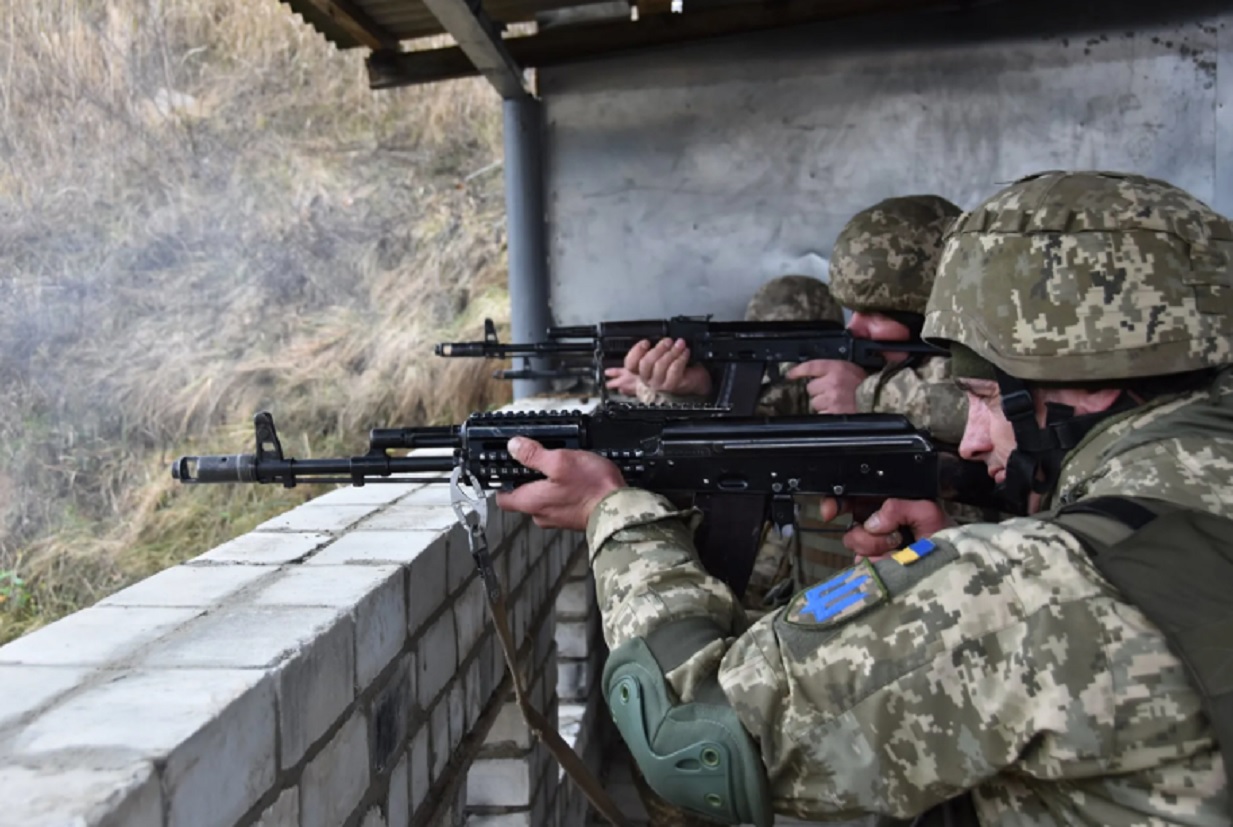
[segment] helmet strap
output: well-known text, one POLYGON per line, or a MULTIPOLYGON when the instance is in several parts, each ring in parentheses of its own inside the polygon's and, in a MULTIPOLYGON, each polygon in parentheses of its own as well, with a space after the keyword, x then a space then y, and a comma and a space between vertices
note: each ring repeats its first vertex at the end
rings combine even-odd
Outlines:
POLYGON ((1134 407, 1136 403, 1123 391, 1107 410, 1077 416, 1072 406, 1052 402, 1046 403, 1046 420, 1043 428, 1037 422, 1031 386, 995 367, 1002 403, 1003 413, 1012 426, 1016 441, 1016 448, 1008 459, 1005 479, 1001 486, 1002 498, 1013 513, 1027 515, 1030 493, 1045 494, 1054 489, 1059 479, 1064 459, 1097 424, 1110 417, 1134 407))

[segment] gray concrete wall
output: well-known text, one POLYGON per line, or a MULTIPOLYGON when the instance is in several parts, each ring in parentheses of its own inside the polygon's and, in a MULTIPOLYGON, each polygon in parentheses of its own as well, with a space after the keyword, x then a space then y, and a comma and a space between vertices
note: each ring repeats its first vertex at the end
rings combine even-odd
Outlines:
POLYGON ((1101 168, 1143 172, 1170 180, 1227 213, 1233 210, 1233 15, 1210 2, 1041 2, 1009 2, 958 12, 846 23, 716 41, 647 58, 609 60, 540 72, 547 117, 547 174, 551 300, 555 321, 566 324, 711 311, 721 318, 740 318, 745 302, 760 283, 788 271, 821 275, 835 234, 852 214, 886 196, 935 191, 968 208, 1017 177, 1046 168, 1101 168))

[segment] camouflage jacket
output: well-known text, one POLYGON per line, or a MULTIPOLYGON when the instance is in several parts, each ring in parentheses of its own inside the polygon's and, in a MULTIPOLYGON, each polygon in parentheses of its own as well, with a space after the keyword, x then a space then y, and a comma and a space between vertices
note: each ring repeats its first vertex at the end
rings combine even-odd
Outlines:
POLYGON ((895 370, 891 368, 872 374, 858 386, 856 393, 857 410, 863 413, 899 413, 905 415, 916 427, 929 430, 936 439, 955 444, 961 440, 967 417, 967 397, 951 380, 951 361, 947 358, 929 358, 917 367, 895 370))
MULTIPOLYGON (((969 789, 984 825, 1227 825, 1227 776, 1196 693, 1159 632, 1099 575, 1074 537, 1056 524, 1033 517, 947 529, 896 559, 864 564, 797 595, 787 607, 750 625, 730 593, 697 565, 686 517, 654 494, 629 488, 610 495, 594 511, 588 529, 605 637, 610 647, 681 617, 710 616, 731 636, 701 651, 667 676, 676 694, 687 702, 701 679, 716 670, 724 692, 761 748, 776 810, 809 819, 835 820, 873 812, 908 818, 969 789)), ((1067 459, 1056 498, 1067 501, 1100 494, 1144 494, 1233 518, 1233 371, 1227 371, 1209 390, 1137 409, 1098 427, 1067 459)))

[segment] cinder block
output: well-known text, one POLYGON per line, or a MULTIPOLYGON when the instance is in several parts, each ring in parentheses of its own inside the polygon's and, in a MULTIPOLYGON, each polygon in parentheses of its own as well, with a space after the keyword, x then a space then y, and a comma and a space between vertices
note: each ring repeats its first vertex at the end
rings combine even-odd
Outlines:
POLYGON ((451 508, 451 493, 448 485, 442 484, 432 484, 424 486, 401 499, 399 505, 409 507, 440 507, 451 508))
POLYGON ((513 592, 520 587, 527 571, 529 556, 529 543, 533 531, 537 532, 540 530, 529 521, 525 527, 508 546, 508 574, 507 591, 513 592))
POLYGON ((432 779, 430 771, 430 724, 426 722, 412 735, 409 753, 410 762, 409 773, 409 804, 412 814, 417 811, 431 791, 432 779))
POLYGON ((345 485, 313 498, 308 504, 318 506, 359 505, 384 505, 394 502, 423 487, 424 483, 372 483, 362 486, 345 485))
POLYGON ((558 659, 556 693, 564 700, 577 700, 584 699, 588 696, 598 677, 593 668, 590 659, 563 659, 558 659))
POLYGON ((163 827, 162 799, 157 773, 149 762, 136 762, 113 769, 99 769, 73 766, 62 757, 44 767, 0 766, 0 789, 6 792, 0 814, 0 827, 33 827, 45 825, 73 825, 81 827, 163 827))
POLYGON ((278 674, 279 722, 281 749, 280 767, 285 770, 299 763, 309 748, 334 726, 354 697, 354 685, 351 677, 354 666, 354 624, 348 616, 340 615, 337 623, 309 642, 299 655, 292 658, 278 674))
POLYGON ((590 563, 588 554, 584 553, 574 560, 568 572, 570 576, 575 578, 589 576, 591 573, 590 563))
POLYGON ((352 716, 318 755, 311 760, 304 770, 301 782, 301 827, 334 827, 343 823, 356 808, 369 785, 370 774, 368 759, 367 726, 363 717, 357 714, 352 716))
POLYGON ((455 599, 453 609, 455 616, 457 635, 457 644, 460 662, 467 658, 476 644, 488 618, 489 612, 482 583, 477 576, 455 599))
POLYGON ((417 634, 426 621, 448 602, 446 585, 447 559, 450 548, 448 535, 438 537, 423 549, 411 563, 408 579, 408 628, 411 635, 417 634))
POLYGON ((328 543, 332 539, 330 534, 311 532, 306 533, 276 532, 250 532, 223 544, 193 559, 191 563, 225 563, 260 566, 275 566, 300 561, 328 543))
POLYGON ((434 785, 442 775, 452 753, 452 747, 450 743, 449 708, 447 697, 443 697, 430 711, 429 720, 431 729, 432 759, 430 770, 434 785))
POLYGON ((473 658, 468 667, 463 680, 464 695, 463 699, 464 707, 464 732, 470 732, 476 724, 484 705, 484 700, 481 696, 482 681, 481 676, 483 658, 473 658))
POLYGON ((103 666, 127 657, 151 642, 168 634, 201 614, 201 609, 162 608, 92 607, 75 613, 30 633, 0 648, 0 664, 103 666))
POLYGON ((530 763, 531 751, 523 758, 482 758, 474 761, 467 772, 467 806, 478 807, 488 806, 501 807, 530 807, 532 802, 532 786, 530 774, 533 768, 530 763))
POLYGON ((356 529, 345 533, 331 544, 306 561, 307 565, 366 565, 395 564, 406 566, 416 559, 424 550, 442 537, 442 531, 430 529, 404 532, 370 531, 356 529))
POLYGON ((284 572, 253 595, 251 604, 258 606, 322 606, 337 607, 351 612, 355 619, 356 682, 360 688, 367 687, 401 650, 406 638, 406 606, 404 573, 401 567, 393 565, 375 566, 300 566, 284 572))
POLYGON ((276 569, 264 567, 225 565, 199 566, 180 565, 159 572, 100 601, 99 606, 201 607, 206 608, 218 606, 235 593, 267 578, 276 576, 276 569))
POLYGON ((380 505, 314 505, 311 501, 275 517, 257 526, 256 531, 263 532, 316 532, 339 533, 353 526, 370 514, 380 509, 380 505))
POLYGON ((456 673, 458 664, 457 640, 453 612, 445 612, 421 636, 417 649, 417 661, 419 668, 417 679, 417 698, 421 708, 428 709, 433 701, 456 673))
POLYGON ((532 742, 532 736, 529 728, 516 702, 510 700, 503 703, 485 740, 485 745, 498 746, 506 745, 528 750, 532 742))
POLYGON ((413 695, 409 658, 404 658, 399 667, 387 684, 372 700, 370 712, 369 741, 371 750, 370 763, 376 773, 381 773, 392 765, 397 756, 403 753, 409 729, 413 695))
POLYGON ((299 809, 300 805, 300 796, 298 787, 293 787, 282 791, 275 803, 265 810, 257 823, 257 827, 300 827, 299 809))
POLYGON ((187 670, 133 671, 87 690, 59 704, 16 733, 9 744, 18 757, 34 758, 68 751, 115 750, 164 764, 162 787, 168 798, 168 827, 192 827, 236 822, 273 785, 275 770, 275 690, 271 679, 257 670, 187 670))
POLYGON ((49 667, 0 665, 0 722, 0 730, 33 713, 80 684, 93 672, 89 669, 76 667, 49 667))
MULTIPOLYGON (((469 578, 478 577, 478 567, 470 547, 469 537, 465 529, 459 528, 457 537, 451 537, 450 551, 447 557, 447 589, 451 595, 458 591, 469 578)), ((493 545, 489 543, 490 557, 493 545)))
POLYGON ((586 579, 575 579, 566 582, 556 600, 555 609, 559 616, 571 619, 585 617, 590 606, 594 605, 594 599, 593 584, 586 579))
POLYGON ((563 658, 584 659, 590 654, 592 648, 590 644, 591 639, 590 624, 584 621, 558 621, 555 625, 555 638, 559 656, 563 658))
POLYGON ((328 630, 344 620, 350 621, 345 612, 338 608, 294 607, 254 607, 244 606, 206 615, 186 625, 150 648, 141 659, 141 664, 158 667, 221 667, 270 668, 299 654, 328 630))
POLYGON ((456 751, 465 733, 464 688, 462 680, 454 680, 447 694, 449 717, 450 748, 451 754, 456 751))
POLYGON ((411 810, 408 797, 409 791, 409 756, 408 752, 403 752, 399 761, 390 775, 386 804, 388 827, 408 827, 410 822, 411 810))
POLYGON ((494 631, 486 631, 476 646, 477 655, 475 665, 478 678, 478 686, 477 690, 480 701, 481 708, 486 706, 495 689, 500 677, 494 669, 493 651, 499 648, 494 631))
POLYGON ((386 507, 365 519, 361 526, 364 531, 397 531, 448 530, 457 523, 457 518, 450 505, 421 505, 413 502, 410 496, 399 502, 386 507))
POLYGON ((552 582, 568 573, 567 561, 570 556, 570 545, 568 545, 568 531, 559 531, 552 541, 552 549, 551 566, 549 570, 549 578, 552 582))

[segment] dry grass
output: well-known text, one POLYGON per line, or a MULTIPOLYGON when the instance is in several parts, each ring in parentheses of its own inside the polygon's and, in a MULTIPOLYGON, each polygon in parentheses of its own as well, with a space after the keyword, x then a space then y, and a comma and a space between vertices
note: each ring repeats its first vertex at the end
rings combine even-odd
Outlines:
POLYGON ((165 469, 176 453, 237 451, 248 444, 253 411, 271 409, 295 454, 358 453, 372 425, 439 423, 504 400, 508 388, 488 379, 489 365, 433 358, 430 343, 480 329, 482 317, 506 315, 503 205, 499 170, 466 179, 501 157, 497 97, 478 81, 375 93, 366 90, 361 54, 339 54, 275 0, 114 0, 110 3, 64 0, 33 4, 0 0, 6 7, 0 39, 0 307, 0 601, 0 640, 88 603, 127 583, 236 535, 306 495, 265 489, 176 489, 165 469))

